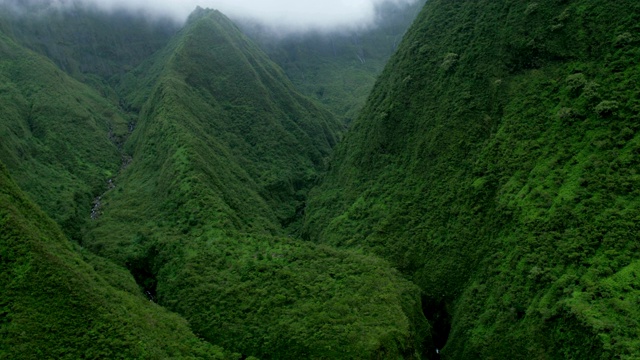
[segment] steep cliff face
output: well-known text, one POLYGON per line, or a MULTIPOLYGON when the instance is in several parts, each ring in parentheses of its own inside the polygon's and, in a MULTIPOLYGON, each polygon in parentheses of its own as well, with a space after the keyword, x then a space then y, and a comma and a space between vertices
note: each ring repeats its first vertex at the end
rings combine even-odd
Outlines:
POLYGON ((434 343, 447 358, 638 358, 638 300, 640 295, 638 217, 640 202, 638 170, 640 92, 637 85, 640 75, 640 4, 634 1, 463 1, 429 0, 376 84, 363 112, 333 156, 329 173, 312 193, 307 209, 304 235, 313 240, 346 248, 365 248, 388 259, 422 289, 425 314, 437 330, 434 343))
MULTIPOLYGON (((563 0, 516 1, 504 0, 430 0, 378 80, 361 115, 332 155, 344 132, 342 122, 297 91, 282 70, 220 12, 198 9, 180 32, 166 24, 135 22, 121 28, 112 18, 80 7, 21 22, 0 14, 0 162, 0 212, 0 357, 241 358, 437 358, 460 359, 489 358, 640 358, 640 239, 640 115, 640 5, 637 1, 563 0), (37 208, 9 178, 8 172, 50 218, 37 208), (85 36, 74 31, 86 23, 85 36), (234 355, 210 344, 222 345, 234 355)), ((305 61, 288 69, 290 74, 316 66, 305 61)), ((311 44, 291 51, 311 58, 311 44)), ((339 77, 348 70, 326 67, 327 74, 339 77)))

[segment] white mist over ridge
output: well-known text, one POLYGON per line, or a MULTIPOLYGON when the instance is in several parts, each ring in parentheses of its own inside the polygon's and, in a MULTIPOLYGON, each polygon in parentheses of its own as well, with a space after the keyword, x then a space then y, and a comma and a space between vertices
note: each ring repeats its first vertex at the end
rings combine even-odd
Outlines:
MULTIPOLYGON (((151 16, 169 17, 181 22, 187 19, 188 15, 197 7, 216 9, 233 19, 248 20, 260 23, 268 27, 285 31, 296 31, 313 30, 328 31, 371 26, 374 22, 376 15, 376 7, 384 3, 391 3, 399 5, 416 3, 415 0, 268 0, 22 0, 27 3, 41 2, 56 6, 69 6, 76 2, 93 5, 101 9, 110 11, 127 10, 151 16)), ((15 2, 14 0, 0 0, 0 2, 15 2)))

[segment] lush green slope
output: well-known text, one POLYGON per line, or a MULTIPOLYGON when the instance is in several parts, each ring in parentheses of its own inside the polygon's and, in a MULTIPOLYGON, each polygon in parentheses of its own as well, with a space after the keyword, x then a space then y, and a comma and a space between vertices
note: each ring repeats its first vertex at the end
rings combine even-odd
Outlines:
POLYGON ((167 264, 161 267, 157 277, 158 302, 186 317, 195 331, 202 337, 232 350, 266 359, 327 359, 342 358, 375 359, 398 358, 419 359, 422 351, 422 341, 428 334, 428 326, 420 310, 420 297, 416 287, 402 277, 385 261, 353 251, 337 250, 296 240, 241 234, 209 232, 199 237, 181 237, 182 242, 173 241, 170 253, 160 250, 158 256, 171 257, 167 264))
POLYGON ((0 162, 0 359, 41 359, 45 358, 66 359, 93 358, 126 359, 157 359, 161 358, 216 359, 237 358, 193 336, 185 320, 149 301, 143 296, 130 274, 111 263, 83 250, 74 249, 55 223, 27 198, 10 178, 5 167, 0 162))
POLYGON ((330 171, 321 186, 313 192, 307 210, 306 235, 323 243, 368 249, 388 259, 422 288, 425 313, 435 327, 434 343, 448 359, 493 358, 640 358, 640 314, 637 306, 640 294, 639 181, 638 172, 640 81, 640 3, 633 1, 463 1, 435 0, 429 1, 378 81, 361 116, 335 154, 330 171))
POLYGON ((133 69, 166 44, 170 38, 178 29, 179 25, 167 19, 146 18, 142 15, 123 11, 105 12, 77 1, 62 7, 55 3, 40 1, 25 1, 5 0, 0 5, 0 26, 4 32, 18 43, 50 59, 61 69, 79 80, 89 83, 102 91, 103 95, 117 102, 117 96, 110 89, 106 80, 116 80, 118 76, 133 69))
POLYGON ((424 2, 420 0, 412 4, 397 5, 389 3, 383 3, 377 6, 375 24, 368 28, 346 31, 297 33, 285 35, 277 35, 262 26, 243 24, 242 29, 259 44, 274 62, 280 65, 299 91, 323 104, 346 124, 351 123, 363 105, 376 80, 424 2))
POLYGON ((116 144, 128 134, 128 118, 94 90, 70 77, 45 58, 21 47, 4 35, 0 34, 0 139, 0 160, 6 164, 21 187, 60 225, 67 234, 79 240, 82 226, 89 219, 93 197, 105 190, 107 179, 119 171, 120 155, 116 144))
POLYGON ((116 186, 103 196, 103 212, 83 241, 87 247, 126 266, 159 303, 185 316, 199 336, 232 350, 265 358, 378 358, 419 357, 427 325, 420 310, 418 290, 382 260, 350 251, 341 251, 281 237, 296 230, 295 222, 304 204, 307 190, 324 166, 324 161, 342 132, 337 120, 297 92, 281 71, 221 13, 199 9, 192 15, 184 29, 155 57, 131 73, 123 83, 132 107, 141 111, 138 125, 124 147, 134 159, 116 180, 116 186))
POLYGON ((340 136, 341 128, 333 117, 296 92, 279 69, 221 13, 198 10, 187 25, 163 51, 124 81, 123 89, 131 91, 129 97, 132 107, 141 110, 138 126, 125 146, 125 150, 133 155, 133 163, 118 181, 120 185, 113 190, 105 200, 106 213, 95 233, 105 232, 101 238, 107 240, 114 232, 127 231, 121 237, 132 238, 131 229, 124 229, 119 224, 124 221, 139 229, 162 225, 169 220, 172 227, 178 222, 181 232, 188 233, 205 225, 211 228, 269 233, 282 233, 281 228, 295 220, 309 186, 323 168, 325 159, 340 136), (144 223, 151 220, 154 225, 144 223))

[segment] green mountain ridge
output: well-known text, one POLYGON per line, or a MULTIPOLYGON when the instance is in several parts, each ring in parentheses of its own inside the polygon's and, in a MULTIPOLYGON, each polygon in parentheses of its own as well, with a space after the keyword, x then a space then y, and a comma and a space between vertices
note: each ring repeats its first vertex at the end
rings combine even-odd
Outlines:
POLYGON ((274 42, 244 25, 238 27, 219 11, 197 8, 183 26, 124 13, 106 14, 76 2, 63 11, 46 2, 11 0, 0 6, 0 358, 7 358, 370 359, 640 359, 638 169, 640 6, 631 0, 513 1, 434 0, 405 7, 381 7, 382 27, 340 35, 311 34, 274 42), (424 7, 369 92, 372 84, 416 8, 424 7), (19 17, 6 6, 24 7, 19 17))
MULTIPOLYGON (((73 246, 57 232, 55 241, 68 249, 60 261, 78 263, 81 269, 59 271, 46 261, 40 263, 42 272, 57 271, 61 279, 76 279, 68 272, 103 277, 93 282, 85 278, 86 289, 100 287, 99 295, 113 300, 112 307, 72 308, 62 300, 69 295, 59 288, 49 303, 30 299, 24 292, 7 293, 4 304, 32 306, 26 312, 42 319, 44 327, 33 327, 29 319, 11 325, 30 327, 34 343, 27 345, 16 332, 3 333, 2 355, 12 358, 33 357, 216 358, 258 355, 264 358, 320 358, 350 356, 359 358, 420 357, 421 343, 428 326, 421 315, 417 290, 384 261, 355 251, 337 250, 284 237, 299 230, 300 213, 306 193, 324 167, 326 158, 344 129, 332 115, 298 93, 278 68, 220 12, 198 9, 185 26, 163 49, 123 76, 117 74, 123 63, 101 74, 101 65, 87 73, 63 72, 41 54, 28 49, 32 29, 13 35, 22 45, 3 35, 3 76, 7 79, 2 119, 3 147, 1 158, 32 198, 62 225, 62 229, 84 247, 73 246), (84 317, 114 317, 94 324, 105 340, 94 344, 85 342, 95 328, 72 322, 84 317), (191 334, 180 316, 168 312, 154 303, 184 315, 198 337, 236 352, 231 354, 201 342, 191 334), (144 318, 154 317, 168 327, 150 328, 144 318), (20 354, 20 346, 30 346, 35 353, 20 354), (48 334, 47 326, 70 332, 48 334), (42 309, 54 306, 53 319, 42 309), (106 273, 92 275, 90 266, 106 273), (123 327, 114 326, 110 321, 123 322, 123 327), (148 304, 155 312, 139 305, 148 304), (137 289, 126 269, 138 284, 137 289)), ((29 236, 24 231, 39 231, 56 226, 44 220, 28 222, 20 233, 13 221, 3 228, 3 249, 10 253, 29 236)), ((43 288, 48 279, 28 279, 26 285, 43 288)), ((70 301, 94 300, 81 293, 70 301)), ((20 316, 25 312, 11 307, 8 313, 20 316)), ((3 198, 2 204, 11 209, 12 200, 3 198)), ((60 65, 68 55, 52 58, 60 65)), ((97 63, 109 64, 108 56, 97 63)), ((25 257, 36 250, 25 249, 25 257)))
MULTIPOLYGON (((1 213, 0 242, 2 324, 0 358, 15 359, 56 358, 190 358, 231 359, 236 357, 197 338, 184 319, 148 301, 128 271, 71 243, 56 224, 24 195, 11 180, 4 165, 0 164, 1 213)), ((127 116, 91 88, 71 78, 48 60, 18 45, 0 33, 0 75, 2 79, 1 158, 23 187, 68 234, 79 240, 84 227, 88 222, 92 197, 106 187, 106 180, 117 172, 120 156, 117 146, 117 138, 127 137, 127 116)))
MULTIPOLYGON (((142 218, 157 213, 161 222, 173 218, 179 221, 201 222, 198 217, 207 217, 208 227, 272 234, 280 233, 280 226, 294 216, 304 197, 303 193, 323 165, 323 160, 340 137, 341 127, 329 114, 295 92, 277 67, 273 64, 220 13, 198 10, 187 25, 155 60, 144 65, 139 72, 143 78, 125 79, 125 83, 144 84, 127 96, 140 111, 139 123, 124 148, 133 155, 133 163, 120 179, 119 184, 105 201, 105 206, 112 206, 113 214, 106 212, 105 217, 116 216, 118 208, 131 213, 131 206, 109 205, 113 201, 137 202, 147 208, 137 212, 142 218), (172 204, 153 202, 164 198, 172 204)), ((131 218, 132 226, 143 225, 144 221, 131 218)), ((186 233, 195 224, 182 224, 186 233)), ((119 229, 107 229, 108 237, 119 229)), ((112 223, 120 229, 119 220, 112 223)))
POLYGON ((141 110, 137 127, 123 147, 134 159, 118 178, 115 187, 103 196, 103 215, 93 223, 82 242, 86 247, 129 268, 141 286, 162 305, 186 317, 198 336, 236 352, 265 358, 332 358, 346 355, 358 358, 395 357, 420 357, 422 337, 428 328, 421 313, 418 292, 384 261, 354 251, 340 251, 284 237, 296 231, 296 221, 308 190, 324 166, 324 161, 342 133, 342 127, 333 116, 296 92, 281 70, 273 63, 223 15, 217 11, 198 9, 167 47, 122 82, 141 85, 126 96, 141 110))
POLYGON ((435 328, 434 342, 446 359, 495 358, 638 359, 639 315, 637 311, 638 227, 637 138, 638 118, 638 3, 631 1, 538 1, 534 2, 429 0, 376 84, 362 113, 333 156, 329 173, 310 196, 305 225, 305 237, 338 247, 366 249, 387 259, 422 289, 425 314, 435 328))

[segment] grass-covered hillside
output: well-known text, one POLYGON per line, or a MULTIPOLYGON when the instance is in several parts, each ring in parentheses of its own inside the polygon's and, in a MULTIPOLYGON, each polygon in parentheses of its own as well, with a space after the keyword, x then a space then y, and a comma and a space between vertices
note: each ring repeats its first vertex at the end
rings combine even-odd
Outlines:
POLYGON ((198 338, 192 333, 186 321, 145 298, 128 272, 112 263, 70 244, 58 226, 25 195, 10 178, 5 167, 0 162, 0 359, 69 359, 92 358, 125 359, 237 359, 239 355, 233 355, 198 338))
POLYGON ((640 359, 640 298, 639 181, 640 117, 640 5, 637 1, 555 0, 523 1, 466 1, 430 0, 425 7, 379 79, 361 115, 332 158, 330 172, 310 197, 305 225, 305 236, 325 244, 371 251, 386 258, 422 289, 424 311, 434 328, 434 343, 447 359, 495 358, 548 359, 640 359))
POLYGON ((220 12, 198 9, 167 47, 127 76, 120 86, 132 108, 140 111, 138 124, 123 148, 133 159, 114 181, 114 187, 103 195, 99 218, 95 220, 82 241, 87 248, 128 268, 155 302, 184 316, 198 335, 229 350, 266 359, 335 358, 420 358, 422 342, 429 329, 420 309, 419 291, 384 260, 350 250, 339 250, 294 239, 308 189, 325 166, 325 161, 343 130, 335 118, 295 91, 281 70, 220 12))

